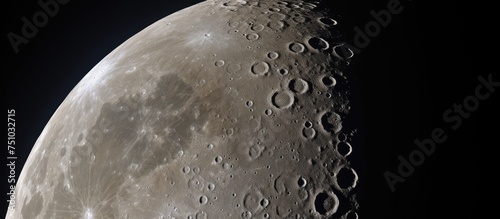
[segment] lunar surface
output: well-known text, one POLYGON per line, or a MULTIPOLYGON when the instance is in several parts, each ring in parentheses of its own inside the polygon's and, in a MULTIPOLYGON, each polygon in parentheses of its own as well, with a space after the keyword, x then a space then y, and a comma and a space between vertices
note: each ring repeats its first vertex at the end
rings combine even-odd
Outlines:
POLYGON ((209 0, 177 12, 158 21, 135 35, 114 50, 95 66, 70 93, 54 114, 37 140, 21 173, 16 192, 16 209, 8 212, 7 218, 37 219, 104 218, 183 218, 194 219, 245 218, 357 218, 358 203, 354 194, 359 178, 347 159, 357 146, 351 144, 354 135, 343 127, 349 120, 349 79, 343 72, 352 55, 343 44, 335 15, 319 7, 316 1, 215 1, 209 0))

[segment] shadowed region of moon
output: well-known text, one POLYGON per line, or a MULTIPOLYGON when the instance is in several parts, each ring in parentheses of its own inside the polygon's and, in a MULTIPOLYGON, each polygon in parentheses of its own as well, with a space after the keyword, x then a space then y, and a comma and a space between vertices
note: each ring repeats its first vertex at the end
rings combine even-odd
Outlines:
POLYGON ((358 205, 354 188, 358 185, 358 176, 348 160, 359 146, 352 142, 353 130, 345 130, 341 124, 350 124, 348 75, 343 72, 353 54, 340 39, 337 20, 332 19, 332 14, 310 1, 236 0, 218 1, 208 0, 165 17, 136 34, 114 50, 94 67, 69 94, 54 114, 37 140, 21 173, 16 189, 16 209, 8 211, 7 218, 42 219, 99 218, 358 218, 358 205))

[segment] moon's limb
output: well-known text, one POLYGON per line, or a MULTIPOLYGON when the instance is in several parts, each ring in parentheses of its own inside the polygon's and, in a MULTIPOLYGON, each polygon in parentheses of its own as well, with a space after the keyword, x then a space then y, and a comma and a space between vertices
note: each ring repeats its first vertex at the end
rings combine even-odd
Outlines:
POLYGON ((338 66, 344 66, 348 59, 338 57, 333 48, 342 44, 333 15, 316 8, 316 4, 300 1, 249 1, 206 1, 180 11, 158 21, 129 39, 113 51, 94 67, 70 93, 54 114, 38 139, 21 173, 16 192, 18 203, 15 211, 8 211, 7 218, 234 218, 336 217, 340 218, 357 210, 357 203, 351 192, 357 184, 358 177, 346 158, 353 150, 346 135, 341 123, 349 117, 347 78, 338 66), (339 174, 353 178, 348 185, 340 184, 336 178, 339 174), (337 145, 349 147, 348 153, 337 151, 337 145))

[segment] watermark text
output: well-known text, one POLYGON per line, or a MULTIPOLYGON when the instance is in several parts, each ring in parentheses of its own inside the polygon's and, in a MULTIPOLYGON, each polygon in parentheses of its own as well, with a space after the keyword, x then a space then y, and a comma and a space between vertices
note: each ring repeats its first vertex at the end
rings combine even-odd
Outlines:
POLYGON ((423 164, 426 158, 432 155, 435 151, 438 144, 443 144, 449 137, 449 133, 458 129, 462 126, 464 120, 469 118, 479 107, 481 101, 485 101, 495 92, 496 88, 500 87, 500 81, 494 81, 491 74, 485 77, 479 75, 477 78, 479 82, 472 94, 464 98, 461 103, 454 103, 453 106, 445 110, 442 117, 445 124, 444 128, 438 127, 434 128, 430 133, 430 137, 422 139, 415 139, 414 143, 417 147, 407 156, 399 155, 397 158, 399 162, 397 171, 384 171, 384 177, 391 191, 394 192, 398 183, 404 183, 406 179, 412 175, 417 167, 423 164))
POLYGON ((16 122, 15 118, 16 114, 14 109, 8 109, 7 112, 7 149, 6 147, 8 153, 7 158, 8 175, 7 180, 7 186, 9 187, 7 195, 8 197, 8 206, 9 210, 14 210, 16 205, 15 195, 16 181, 16 159, 17 161, 16 152, 16 122))
POLYGON ((49 19, 57 15, 59 11, 60 5, 64 5, 70 2, 70 0, 40 0, 37 2, 40 10, 36 12, 29 18, 25 16, 21 17, 22 25, 19 32, 8 32, 7 36, 12 48, 16 54, 20 51, 19 47, 23 44, 28 44, 31 39, 35 37, 38 33, 40 28, 45 27, 49 21, 49 19))

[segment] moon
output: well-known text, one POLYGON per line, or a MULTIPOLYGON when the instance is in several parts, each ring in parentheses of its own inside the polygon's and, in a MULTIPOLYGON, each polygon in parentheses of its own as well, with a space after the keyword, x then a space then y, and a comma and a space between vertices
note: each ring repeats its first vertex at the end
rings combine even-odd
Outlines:
POLYGON ((114 50, 96 65, 74 88, 55 112, 36 142, 21 173, 16 189, 16 209, 8 211, 7 218, 197 218, 357 218, 358 204, 354 190, 358 183, 358 176, 348 160, 357 145, 352 145, 353 133, 342 126, 350 121, 349 78, 343 73, 351 57, 336 52, 349 50, 342 40, 337 17, 314 2, 302 1, 243 0, 221 1, 208 0, 165 17, 136 34, 114 50))

